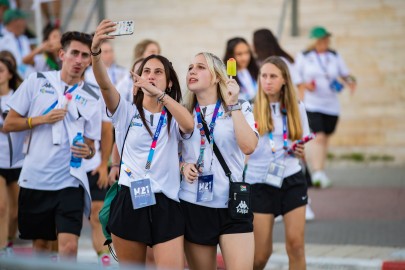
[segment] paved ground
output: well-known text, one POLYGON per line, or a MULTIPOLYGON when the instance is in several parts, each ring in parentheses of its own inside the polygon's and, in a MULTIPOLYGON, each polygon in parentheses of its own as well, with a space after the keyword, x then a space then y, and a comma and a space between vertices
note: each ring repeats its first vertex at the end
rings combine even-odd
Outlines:
MULTIPOLYGON (((306 252, 308 269, 362 269, 366 270, 379 269, 405 269, 405 166, 370 166, 366 164, 357 165, 349 164, 331 164, 330 169, 327 171, 333 181, 333 187, 325 190, 310 189, 309 193, 312 201, 312 207, 316 215, 316 219, 307 223, 306 232, 306 252), (386 262, 394 261, 393 265, 386 262)), ((285 252, 283 224, 279 223, 275 226, 274 235, 275 241, 273 254, 266 269, 288 269, 288 259, 285 252)), ((91 263, 87 270, 94 269, 97 258, 91 246, 89 223, 85 222, 80 243, 78 261, 82 263, 91 263)), ((25 242, 20 242, 20 251, 29 253, 29 249, 24 249, 25 242)), ((115 263, 113 268, 117 268, 115 263)), ((0 269, 2 269, 0 260, 0 269)))
MULTIPOLYGON (((327 173, 333 181, 333 186, 328 189, 310 189, 309 193, 316 219, 307 223, 306 230, 306 250, 308 269, 381 269, 384 261, 395 261, 402 260, 403 264, 397 264, 395 269, 405 269, 405 167, 377 166, 344 164, 337 165, 333 164, 327 173)), ((268 265, 268 269, 286 269, 287 261, 284 245, 284 231, 282 222, 275 225, 274 235, 275 241, 275 251, 268 265)))

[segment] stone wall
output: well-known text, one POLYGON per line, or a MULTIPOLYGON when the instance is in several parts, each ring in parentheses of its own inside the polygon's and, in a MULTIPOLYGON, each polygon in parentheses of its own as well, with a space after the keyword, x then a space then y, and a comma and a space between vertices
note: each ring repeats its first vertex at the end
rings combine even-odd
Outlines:
MULTIPOLYGON (((356 152, 394 155, 399 162, 405 161, 405 121, 401 118, 405 117, 405 63, 405 0, 301 0, 299 5, 299 37, 289 36, 290 20, 289 12, 286 17, 284 31, 280 39, 282 46, 293 55, 302 50, 309 44, 308 33, 310 28, 315 25, 323 25, 333 33, 332 46, 341 53, 352 72, 358 78, 358 90, 353 96, 347 91, 341 94, 342 112, 337 131, 332 140, 332 152, 356 152)), ((124 20, 133 19, 135 23, 135 35, 128 37, 118 37, 115 42, 118 62, 127 67, 131 65, 134 45, 144 38, 151 38, 160 42, 164 55, 172 61, 183 85, 189 60, 199 51, 210 51, 223 58, 226 40, 235 36, 242 36, 251 42, 253 30, 265 27, 277 32, 283 0, 277 0, 149 0, 145 1, 125 0, 106 0, 107 16, 114 20, 124 20)), ((78 30, 82 28, 84 18, 89 11, 91 0, 81 0, 69 28, 78 30)), ((70 1, 63 1, 65 14, 70 1)), ((92 31, 96 24, 95 19, 92 23, 92 31)))

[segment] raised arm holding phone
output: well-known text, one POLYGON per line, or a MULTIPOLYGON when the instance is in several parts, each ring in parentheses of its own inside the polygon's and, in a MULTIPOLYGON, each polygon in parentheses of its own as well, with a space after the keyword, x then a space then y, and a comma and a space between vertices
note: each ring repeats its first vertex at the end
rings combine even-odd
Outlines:
POLYGON ((116 38, 108 34, 116 30, 116 23, 109 20, 103 20, 96 29, 91 50, 94 75, 99 85, 108 110, 112 115, 112 121, 116 131, 116 142, 122 160, 119 181, 121 188, 111 205, 108 227, 112 234, 112 239, 120 263, 144 263, 147 245, 152 247, 157 267, 161 267, 173 269, 184 269, 183 254, 184 219, 180 207, 178 195, 180 184, 180 175, 178 163, 178 144, 185 134, 191 134, 194 129, 194 121, 192 116, 179 102, 181 98, 181 91, 177 76, 169 60, 162 56, 152 55, 148 57, 142 62, 137 74, 132 73, 135 87, 134 103, 129 102, 122 98, 111 82, 100 58, 100 46, 103 41, 116 38), (134 191, 147 190, 144 197, 134 191))

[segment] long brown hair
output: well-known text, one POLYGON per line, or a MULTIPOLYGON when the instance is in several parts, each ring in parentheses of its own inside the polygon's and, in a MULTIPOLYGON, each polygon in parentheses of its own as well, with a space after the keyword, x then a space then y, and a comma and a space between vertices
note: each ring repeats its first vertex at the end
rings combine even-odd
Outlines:
POLYGON ((289 140, 297 140, 302 138, 303 132, 298 104, 298 100, 290 75, 287 65, 280 57, 272 56, 264 60, 259 71, 258 92, 254 105, 254 116, 258 126, 259 134, 262 136, 267 133, 274 131, 274 125, 272 117, 272 112, 269 105, 270 101, 267 95, 264 93, 260 78, 261 74, 261 70, 264 65, 269 63, 275 65, 280 70, 285 83, 282 87, 280 94, 280 107, 287 116, 288 136, 289 140))
MULTIPOLYGON (((163 64, 165 72, 166 79, 166 83, 168 86, 171 81, 173 86, 170 89, 166 88, 165 93, 175 100, 180 103, 182 98, 182 95, 180 86, 177 75, 173 67, 171 62, 166 58, 160 55, 150 55, 143 60, 141 65, 136 73, 140 76, 142 75, 144 65, 150 60, 154 58, 158 60, 163 64)), ((151 131, 145 120, 145 114, 143 108, 143 101, 144 95, 143 91, 138 91, 134 98, 133 102, 137 108, 141 118, 143 124, 146 128, 150 135, 153 136, 151 131)), ((170 125, 172 118, 172 114, 167 110, 167 123, 168 133, 170 133, 170 125)))

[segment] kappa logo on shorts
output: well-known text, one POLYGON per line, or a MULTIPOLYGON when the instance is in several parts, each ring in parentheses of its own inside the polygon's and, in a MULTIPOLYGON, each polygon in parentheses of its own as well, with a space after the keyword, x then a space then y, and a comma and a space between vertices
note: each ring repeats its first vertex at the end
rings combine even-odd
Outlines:
POLYGON ((237 213, 243 214, 247 214, 249 210, 249 209, 245 201, 241 201, 237 207, 236 206, 237 213))

